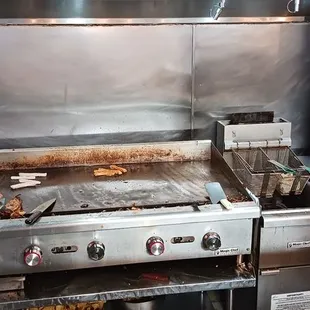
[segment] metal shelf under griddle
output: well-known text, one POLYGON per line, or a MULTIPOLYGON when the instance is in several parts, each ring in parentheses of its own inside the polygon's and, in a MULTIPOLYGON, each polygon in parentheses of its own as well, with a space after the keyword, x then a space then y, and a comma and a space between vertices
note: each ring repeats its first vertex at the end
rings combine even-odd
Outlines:
POLYGON ((236 269, 230 258, 221 261, 209 259, 207 260, 203 259, 192 261, 185 261, 150 264, 135 265, 123 267, 103 268, 102 269, 55 273, 49 273, 33 275, 27 278, 25 291, 21 291, 13 293, 0 293, 0 308, 4 310, 15 310, 30 307, 35 307, 101 300, 113 300, 129 298, 137 298, 162 295, 204 291, 233 289, 247 287, 255 287, 256 278, 252 270, 236 269), (169 283, 164 283, 139 278, 144 273, 148 273, 152 272, 169 275, 170 279, 169 283))

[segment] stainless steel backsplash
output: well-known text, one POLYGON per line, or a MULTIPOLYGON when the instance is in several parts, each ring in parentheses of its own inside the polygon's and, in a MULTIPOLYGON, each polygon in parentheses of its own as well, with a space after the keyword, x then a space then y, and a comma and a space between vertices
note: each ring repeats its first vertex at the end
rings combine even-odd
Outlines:
POLYGON ((0 27, 0 147, 8 147, 87 143, 114 143, 187 139, 191 130, 195 139, 215 138, 215 121, 236 110, 274 110, 277 116, 281 116, 293 122, 293 139, 295 148, 308 148, 306 129, 310 120, 309 106, 310 82, 310 25, 305 24, 197 25, 125 26, 104 27, 100 26, 61 27, 21 26, 0 27))
POLYGON ((195 33, 195 84, 194 117, 196 138, 215 137, 215 120, 220 119, 225 119, 226 115, 234 111, 253 111, 270 110, 275 111, 276 115, 287 119, 293 123, 293 148, 307 148, 307 132, 310 119, 310 55, 309 51, 310 43, 310 24, 270 24, 268 25, 239 25, 197 26, 195 33))

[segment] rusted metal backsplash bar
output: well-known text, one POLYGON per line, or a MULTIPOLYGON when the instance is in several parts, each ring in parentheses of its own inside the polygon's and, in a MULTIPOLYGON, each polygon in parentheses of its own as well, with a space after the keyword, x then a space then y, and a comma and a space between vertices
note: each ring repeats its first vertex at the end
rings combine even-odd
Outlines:
POLYGON ((0 169, 4 170, 19 169, 52 168, 57 167, 77 166, 100 165, 131 163, 142 163, 184 161, 206 160, 210 159, 211 153, 211 141, 206 140, 202 141, 188 141, 164 143, 112 145, 83 146, 71 147, 47 148, 0 150, 0 169))

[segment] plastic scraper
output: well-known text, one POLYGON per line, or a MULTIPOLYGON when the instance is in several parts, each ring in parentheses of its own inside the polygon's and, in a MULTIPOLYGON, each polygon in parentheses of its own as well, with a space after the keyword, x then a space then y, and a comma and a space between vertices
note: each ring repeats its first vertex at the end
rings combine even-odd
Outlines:
POLYGON ((233 209, 233 204, 228 201, 224 191, 220 183, 216 182, 212 182, 205 184, 205 186, 206 190, 209 195, 210 199, 213 204, 217 204, 220 203, 225 209, 229 210, 233 209))

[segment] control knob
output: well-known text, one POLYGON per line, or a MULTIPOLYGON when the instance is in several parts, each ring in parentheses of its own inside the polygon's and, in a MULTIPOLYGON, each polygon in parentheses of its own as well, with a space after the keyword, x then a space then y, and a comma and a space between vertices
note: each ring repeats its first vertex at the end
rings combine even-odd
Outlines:
POLYGON ((24 252, 24 260, 25 264, 31 267, 34 267, 38 265, 42 262, 42 253, 41 249, 38 246, 34 245, 30 245, 24 252))
POLYGON ((104 257, 105 253, 105 248, 104 244, 101 243, 97 241, 92 241, 94 242, 89 243, 87 247, 87 250, 89 258, 96 261, 100 260, 104 257))
POLYGON ((159 256, 163 254, 165 250, 165 248, 164 241, 159 237, 152 237, 148 239, 146 244, 147 250, 149 254, 155 256, 159 256))
POLYGON ((210 233, 205 234, 203 238, 203 245, 204 245, 206 249, 213 251, 214 251, 218 250, 221 246, 221 239, 219 235, 217 233, 213 232, 208 232, 210 233))

